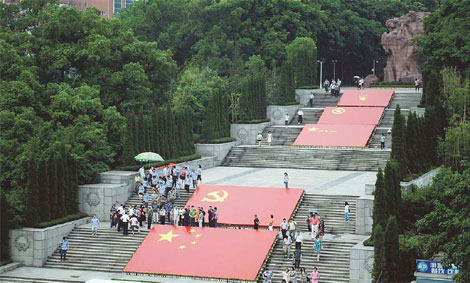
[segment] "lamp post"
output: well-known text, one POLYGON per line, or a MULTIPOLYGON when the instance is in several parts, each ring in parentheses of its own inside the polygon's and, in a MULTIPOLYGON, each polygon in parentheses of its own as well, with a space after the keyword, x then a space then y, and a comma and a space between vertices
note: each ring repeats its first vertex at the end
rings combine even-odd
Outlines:
POLYGON ((376 67, 376 63, 379 63, 379 61, 374 59, 373 62, 373 67, 372 72, 373 70, 373 74, 375 77, 376 67))
POLYGON ((322 66, 325 61, 324 59, 317 60, 318 63, 320 63, 320 71, 319 84, 320 90, 322 87, 322 66))
POLYGON ((332 60, 332 62, 334 66, 334 72, 333 79, 337 78, 336 77, 335 70, 335 66, 337 62, 338 64, 338 60, 334 60, 336 59, 332 60))

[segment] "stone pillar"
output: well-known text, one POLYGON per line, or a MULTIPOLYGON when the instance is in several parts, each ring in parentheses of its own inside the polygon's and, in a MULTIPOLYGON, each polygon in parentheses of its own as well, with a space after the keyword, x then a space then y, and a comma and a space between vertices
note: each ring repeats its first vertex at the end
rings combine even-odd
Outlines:
POLYGON ((364 246, 362 241, 356 245, 351 248, 350 255, 350 268, 349 283, 356 283, 371 282, 372 278, 371 274, 373 269, 374 255, 374 248, 371 246, 364 246))
POLYGON ((374 197, 371 195, 367 195, 359 197, 356 202, 356 234, 363 235, 370 235, 372 231, 373 215, 373 205, 374 197))
POLYGON ((239 145, 240 143, 239 141, 236 141, 232 142, 217 144, 195 144, 196 152, 202 156, 208 157, 210 156, 215 158, 215 162, 214 165, 220 165, 228 153, 232 148, 233 147, 239 145))

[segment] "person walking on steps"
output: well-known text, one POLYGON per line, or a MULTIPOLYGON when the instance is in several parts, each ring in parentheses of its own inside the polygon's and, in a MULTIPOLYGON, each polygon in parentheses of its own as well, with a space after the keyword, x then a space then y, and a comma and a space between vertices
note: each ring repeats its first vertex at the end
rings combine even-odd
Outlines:
POLYGON ((93 214, 93 218, 91 220, 91 226, 92 226, 91 230, 92 232, 92 236, 96 236, 100 221, 99 220, 96 216, 96 214, 93 214))
POLYGON ((288 184, 289 180, 288 174, 286 171, 284 174, 284 184, 286 189, 288 188, 288 184))
POLYGON ((69 242, 67 237, 63 237, 63 239, 60 245, 60 251, 61 261, 65 261, 66 259, 66 254, 69 249, 69 242))
POLYGON ((294 252, 294 265, 297 270, 298 268, 299 270, 301 261, 302 257, 302 254, 301 249, 296 249, 294 252))
POLYGON ((420 87, 420 81, 417 77, 415 80, 415 91, 419 91, 420 87))
POLYGON ((322 241, 319 237, 318 235, 317 235, 314 241, 314 252, 317 256, 317 261, 319 261, 322 245, 322 241))
POLYGON ((273 215, 271 215, 268 223, 268 230, 273 231, 273 227, 274 221, 273 215))
POLYGON ((271 131, 268 131, 267 138, 268 147, 269 145, 270 147, 273 140, 273 135, 271 131))
POLYGON ((386 138, 385 134, 382 134, 381 139, 381 150, 384 150, 385 148, 385 144, 386 138))
POLYGON ((313 107, 313 103, 314 97, 313 90, 310 94, 309 99, 309 105, 311 109, 313 107))
POLYGON ((298 117, 298 123, 299 125, 303 123, 303 117, 304 113, 301 108, 300 108, 297 113, 298 117))
POLYGON ((327 78, 326 80, 325 78, 325 82, 324 80, 323 86, 325 90, 325 95, 329 94, 328 93, 329 88, 330 84, 330 83, 327 78))
POLYGON ((259 225, 260 223, 259 219, 255 213, 254 218, 255 216, 254 221, 254 229, 257 230, 259 229, 259 225))
POLYGON ((349 204, 346 200, 344 208, 345 212, 345 221, 349 223, 350 221, 350 216, 349 218, 350 209, 349 204))
POLYGON ((285 118, 285 123, 286 129, 289 123, 290 119, 290 118, 288 113, 286 113, 285 118))
POLYGON ((290 258, 290 252, 291 248, 292 240, 290 236, 289 236, 283 239, 283 245, 284 257, 288 259, 290 258))
POLYGON ((311 274, 311 283, 318 283, 319 277, 320 279, 320 273, 318 271, 317 267, 314 267, 314 269, 312 273, 311 274))

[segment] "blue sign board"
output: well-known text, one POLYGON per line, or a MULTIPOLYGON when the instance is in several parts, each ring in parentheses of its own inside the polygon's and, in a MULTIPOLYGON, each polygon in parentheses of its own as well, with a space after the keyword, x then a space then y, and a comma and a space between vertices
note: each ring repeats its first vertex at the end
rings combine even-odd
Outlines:
POLYGON ((453 265, 448 269, 444 269, 439 261, 438 261, 417 260, 416 263, 416 270, 418 273, 422 273, 439 274, 454 275, 458 273, 458 268, 454 265, 453 265))

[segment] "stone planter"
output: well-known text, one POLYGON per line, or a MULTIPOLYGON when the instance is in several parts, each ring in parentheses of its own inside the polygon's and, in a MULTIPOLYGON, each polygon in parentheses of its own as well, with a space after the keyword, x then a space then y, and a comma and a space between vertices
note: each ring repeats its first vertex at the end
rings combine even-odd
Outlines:
POLYGON ((232 142, 217 144, 195 144, 196 152, 201 155, 204 156, 208 156, 215 157, 215 164, 216 166, 221 164, 225 157, 232 148, 233 147, 238 145, 242 142, 238 141, 234 141, 232 142))
POLYGON ((374 196, 370 195, 366 195, 357 199, 356 204, 356 234, 363 235, 370 235, 372 231, 373 215, 373 208, 374 196))
MULTIPOLYGON (((78 186, 78 208, 80 212, 84 212, 91 216, 95 213, 100 220, 101 221, 110 221, 109 218, 110 209, 115 202, 125 203, 131 194, 133 187, 133 183, 130 190, 128 185, 122 184, 87 184, 78 186)), ((132 177, 134 177, 136 173, 132 172, 132 177)))
POLYGON ((230 135, 231 137, 236 139, 242 145, 255 145, 256 143, 256 136, 257 136, 259 132, 263 132, 264 128, 265 128, 272 125, 272 122, 264 122, 266 123, 252 124, 231 124, 230 135))
POLYGON ((45 228, 23 228, 10 230, 10 249, 11 259, 16 262, 21 262, 26 266, 42 267, 47 260, 47 259, 59 246, 63 237, 68 235, 75 227, 85 224, 91 219, 87 217, 81 219, 45 228))
POLYGON ((371 278, 371 273, 373 268, 374 254, 374 248, 371 246, 364 246, 362 241, 356 245, 351 248, 350 255, 350 269, 349 282, 354 283, 371 282, 372 276, 371 278))
POLYGON ((293 118, 297 111, 301 106, 299 105, 282 106, 278 105, 269 105, 271 106, 267 106, 267 118, 271 119, 272 125, 284 125, 285 123, 285 114, 288 113, 291 120, 293 118))
POLYGON ((314 96, 323 95, 325 95, 324 89, 296 89, 295 92, 295 99, 301 106, 302 107, 308 106, 309 104, 309 98, 311 93, 313 92, 314 96))
POLYGON ((430 171, 411 181, 407 182, 400 182, 400 183, 402 190, 402 194, 407 194, 412 192, 412 189, 413 185, 420 187, 428 186, 428 185, 432 184, 433 180, 433 179, 439 172, 441 168, 437 168, 430 171))

